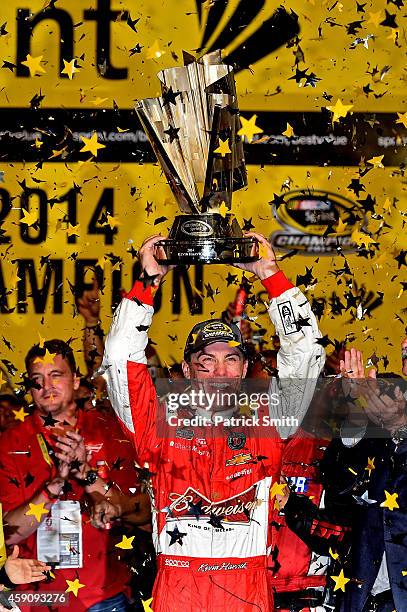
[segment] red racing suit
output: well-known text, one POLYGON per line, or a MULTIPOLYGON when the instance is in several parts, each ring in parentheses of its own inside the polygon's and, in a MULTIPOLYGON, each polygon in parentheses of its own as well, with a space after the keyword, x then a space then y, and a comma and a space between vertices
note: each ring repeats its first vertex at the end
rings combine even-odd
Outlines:
MULTIPOLYGON (((151 487, 154 539, 158 562, 158 575, 154 586, 152 607, 155 612, 186 612, 193 611, 218 612, 232 609, 241 612, 271 612, 272 606, 267 579, 267 552, 271 546, 269 523, 274 501, 270 502, 270 490, 272 483, 279 480, 283 442, 277 437, 264 437, 243 431, 231 431, 225 427, 224 436, 215 435, 210 427, 191 431, 187 437, 174 429, 172 436, 158 436, 157 423, 159 407, 154 386, 148 373, 144 351, 148 341, 147 332, 152 320, 153 312, 151 289, 137 280, 134 287, 117 308, 106 342, 102 370, 107 381, 110 400, 128 436, 133 440, 140 465, 148 464, 151 487), (242 453, 247 459, 247 465, 243 466, 235 460, 242 453)), ((269 313, 281 341, 278 363, 280 377, 298 379, 297 391, 284 394, 283 388, 279 411, 302 418, 312 398, 316 381, 324 362, 324 349, 315 341, 320 335, 315 318, 304 295, 288 281, 281 271, 263 281, 271 299, 269 313), (307 321, 307 325, 297 326, 296 321, 307 321)), ((279 381, 272 378, 269 393, 277 393, 279 381)))
MULTIPOLYGON (((326 574, 330 558, 311 550, 308 544, 303 541, 287 526, 284 513, 275 508, 272 524, 273 531, 272 536, 274 550, 269 559, 269 570, 268 577, 272 592, 301 592, 308 588, 324 588, 326 583, 326 574)), ((308 497, 318 507, 322 501, 323 488, 319 476, 319 463, 328 444, 328 441, 315 438, 300 428, 294 435, 285 441, 282 462, 282 471, 292 489, 299 495, 308 497)))

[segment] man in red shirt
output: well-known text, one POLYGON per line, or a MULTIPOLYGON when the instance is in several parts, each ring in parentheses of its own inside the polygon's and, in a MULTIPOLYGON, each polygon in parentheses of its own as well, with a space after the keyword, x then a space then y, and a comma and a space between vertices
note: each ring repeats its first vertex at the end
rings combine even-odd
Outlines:
MULTIPOLYGON (((133 464, 131 444, 125 440, 115 418, 100 414, 94 410, 85 411, 78 409, 73 398, 79 383, 72 349, 61 340, 50 340, 41 348, 37 345, 30 350, 26 358, 26 366, 31 385, 34 410, 32 414, 24 413, 22 422, 11 428, 0 440, 0 498, 5 515, 6 544, 19 544, 23 556, 38 558, 56 567, 49 575, 49 580, 39 583, 39 592, 69 592, 69 608, 75 612, 87 610, 123 612, 129 608, 125 594, 130 572, 120 559, 121 549, 116 547, 107 529, 96 529, 105 526, 104 513, 111 515, 111 502, 115 503, 116 515, 125 514, 134 523, 146 523, 150 517, 148 507, 139 511, 137 503, 144 501, 138 496, 129 496, 129 487, 135 487, 136 475, 133 464)), ((58 601, 47 601, 42 609, 50 605, 58 608, 58 601)))

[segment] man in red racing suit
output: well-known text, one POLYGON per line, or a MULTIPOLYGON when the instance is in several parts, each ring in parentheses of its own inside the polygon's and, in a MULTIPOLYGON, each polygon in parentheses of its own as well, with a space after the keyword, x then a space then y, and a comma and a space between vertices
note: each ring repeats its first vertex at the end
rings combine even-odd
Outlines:
MULTIPOLYGON (((153 298, 151 284, 158 285, 169 268, 158 264, 156 242, 163 237, 153 236, 145 241, 140 251, 144 282, 138 281, 117 308, 106 342, 102 370, 107 381, 110 400, 127 435, 133 440, 139 464, 147 467, 152 500, 154 539, 158 562, 158 572, 151 605, 154 612, 198 611, 217 612, 228 610, 271 612, 272 606, 267 581, 267 552, 271 546, 269 524, 274 500, 270 500, 273 483, 279 483, 282 444, 276 431, 274 436, 260 436, 243 428, 220 427, 222 436, 211 425, 211 414, 206 411, 206 427, 174 428, 168 436, 159 435, 157 424, 161 407, 147 369, 144 351, 148 341, 147 334, 153 315, 153 298), (241 454, 247 465, 241 466, 241 454)), ((281 346, 278 356, 279 379, 271 379, 269 393, 280 393, 279 407, 273 409, 273 416, 292 415, 301 421, 313 395, 316 380, 324 364, 324 349, 315 341, 321 336, 314 316, 304 295, 290 283, 278 268, 272 247, 263 236, 253 233, 267 254, 252 264, 238 264, 242 268, 257 275, 267 290, 271 301, 269 311, 270 317, 280 337, 281 346), (284 389, 284 379, 295 383, 284 389)), ((184 376, 192 381, 210 383, 214 379, 240 381, 246 374, 247 360, 239 329, 233 324, 226 324, 218 319, 197 324, 188 337, 183 364, 184 376)), ((287 427, 278 431, 283 435, 291 435, 293 428, 287 427)))

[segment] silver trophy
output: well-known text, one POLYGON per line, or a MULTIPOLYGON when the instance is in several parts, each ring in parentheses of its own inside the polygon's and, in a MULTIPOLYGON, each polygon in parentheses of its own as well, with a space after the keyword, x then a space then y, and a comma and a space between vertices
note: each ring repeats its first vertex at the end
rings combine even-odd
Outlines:
POLYGON ((237 133, 241 126, 238 112, 236 89, 232 67, 222 63, 220 51, 207 54, 198 61, 184 52, 184 67, 169 68, 158 73, 162 90, 162 97, 141 100, 136 107, 138 115, 183 214, 176 216, 168 238, 156 244, 163 247, 166 258, 160 261, 170 264, 221 263, 248 262, 258 259, 256 239, 244 236, 237 221, 230 211, 232 192, 247 185, 247 179, 242 142, 237 133))

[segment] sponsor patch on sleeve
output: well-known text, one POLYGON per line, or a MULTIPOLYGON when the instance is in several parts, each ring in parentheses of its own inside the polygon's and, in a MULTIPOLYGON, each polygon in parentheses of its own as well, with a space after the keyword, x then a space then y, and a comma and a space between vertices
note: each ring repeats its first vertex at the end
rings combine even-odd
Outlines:
POLYGON ((278 307, 281 319, 285 334, 288 335, 297 332, 298 330, 294 315, 293 309, 290 301, 284 301, 286 302, 279 303, 278 307))

